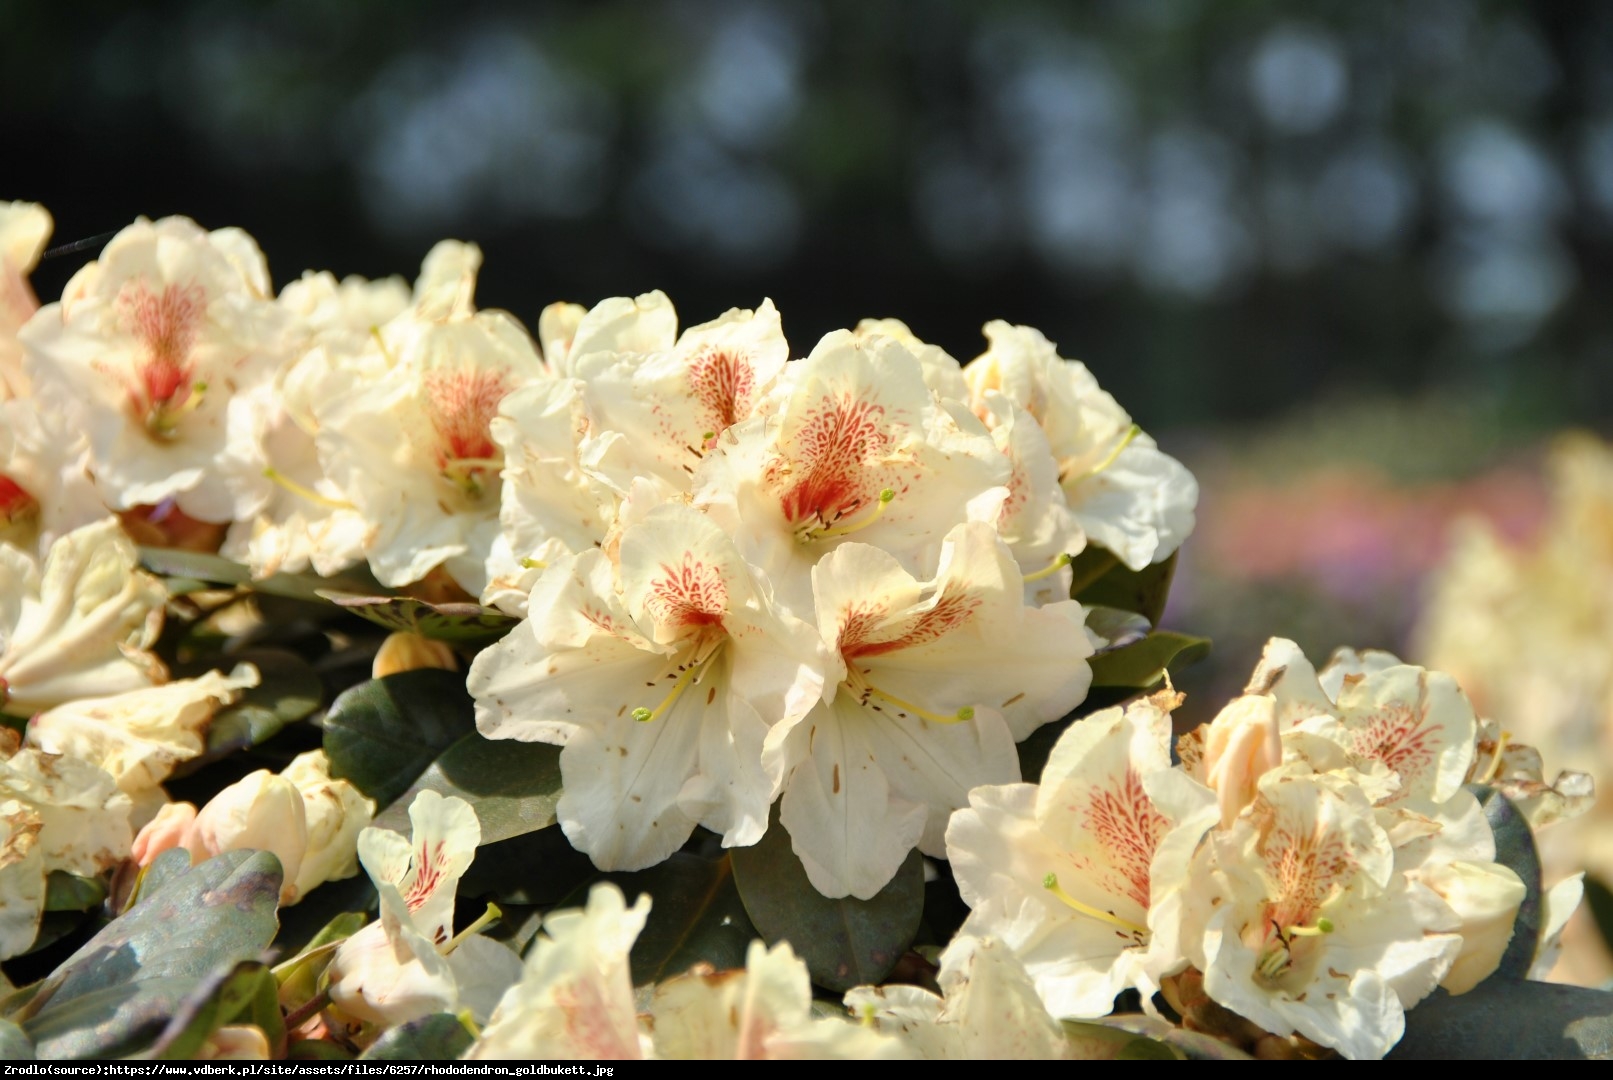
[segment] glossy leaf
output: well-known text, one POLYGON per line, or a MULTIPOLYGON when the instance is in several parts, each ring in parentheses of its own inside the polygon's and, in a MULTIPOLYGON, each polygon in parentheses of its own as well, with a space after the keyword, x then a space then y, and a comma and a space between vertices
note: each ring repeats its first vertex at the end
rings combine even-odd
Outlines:
POLYGON ((1613 892, 1599 879, 1588 874, 1584 880, 1585 893, 1584 902, 1603 939, 1604 944, 1613 952, 1613 892))
POLYGON ((1493 976, 1465 994, 1453 997, 1440 989, 1406 1014, 1406 1033, 1388 1058, 1449 1061, 1493 1059, 1514 1060, 1613 1059, 1613 993, 1572 986, 1531 981, 1503 976, 1493 976))
POLYGON ((47 1060, 119 1057, 139 1052, 159 1036, 190 997, 204 984, 200 975, 149 978, 99 987, 46 1010, 23 1024, 23 1029, 33 1041, 38 1059, 47 1060))
POLYGON ((869 900, 825 898, 813 887, 792 848, 787 831, 778 823, 776 809, 770 826, 758 845, 731 850, 735 882, 746 912, 760 934, 770 945, 786 939, 806 964, 815 984, 838 993, 859 985, 876 985, 888 974, 912 942, 920 924, 924 901, 923 860, 917 851, 910 852, 891 882, 869 900))
POLYGON ((1209 654, 1211 644, 1208 639, 1167 631, 1153 631, 1142 639, 1124 647, 1096 655, 1090 660, 1094 687, 1117 687, 1139 690, 1151 688, 1162 681, 1168 671, 1173 673, 1201 660, 1209 654))
MULTIPOLYGON (((243 691, 239 700, 217 712, 210 723, 204 753, 178 768, 175 775, 187 775, 214 761, 259 744, 279 733, 286 724, 302 720, 315 712, 324 701, 324 686, 316 670, 303 658, 285 649, 255 647, 229 656, 228 663, 251 662, 260 673, 260 684, 243 691)), ((176 676, 199 674, 215 664, 197 665, 197 670, 176 672, 176 676)))
POLYGON ((474 732, 458 740, 431 763, 424 772, 375 819, 374 825, 408 835, 411 826, 407 811, 415 795, 424 789, 463 799, 473 807, 481 825, 483 846, 546 828, 556 823, 555 807, 561 794, 560 747, 547 744, 488 739, 474 732))
POLYGON ((248 567, 218 555, 170 548, 139 547, 141 565, 150 572, 166 579, 174 579, 177 587, 186 587, 200 584, 245 586, 256 592, 316 602, 320 601, 320 590, 335 588, 364 589, 370 587, 361 570, 331 578, 323 578, 314 574, 277 574, 253 581, 248 567))
POLYGON ((456 1016, 446 1013, 437 1013, 390 1028, 360 1056, 359 1060, 402 1061, 440 1061, 456 1059, 468 1049, 474 1040, 471 1034, 456 1016))
POLYGON ((161 1060, 187 1060, 193 1057, 215 1031, 251 1007, 264 978, 272 979, 263 963, 247 961, 209 977, 177 1007, 167 1025, 143 1056, 161 1060))
POLYGON ((338 915, 317 933, 297 955, 276 965, 273 974, 278 986, 284 987, 289 1000, 304 1001, 313 998, 318 992, 319 977, 329 965, 335 946, 361 928, 369 920, 363 912, 345 912, 338 915))
POLYGON ((475 731, 474 706, 461 675, 436 669, 421 669, 370 680, 344 692, 332 704, 325 718, 324 748, 330 760, 332 776, 349 780, 384 808, 404 793, 438 756, 461 739, 475 731))
POLYGON ((361 869, 355 876, 320 885, 299 902, 280 913, 281 930, 274 943, 281 956, 294 956, 318 941, 332 926, 345 925, 354 917, 365 921, 378 910, 378 897, 371 879, 361 869))
POLYGON ((1526 978, 1540 944, 1543 910, 1541 865, 1533 833, 1527 821, 1506 796, 1494 789, 1479 785, 1471 785, 1470 789, 1479 800, 1494 834, 1496 849, 1496 861, 1515 872, 1526 887, 1526 895, 1518 910, 1511 938, 1493 977, 1526 978))
POLYGON ((459 895, 486 898, 504 907, 508 905, 550 907, 561 903, 582 885, 601 876, 588 856, 573 849, 560 827, 556 825, 478 848, 476 859, 461 880, 459 895))
POLYGON ((509 632, 520 620, 496 609, 469 602, 433 603, 411 597, 366 595, 322 589, 318 595, 342 608, 388 630, 412 632, 430 639, 479 647, 495 642, 509 632))
POLYGON ((47 878, 46 896, 44 910, 48 912, 84 912, 100 904, 107 898, 106 885, 98 879, 81 877, 62 871, 52 871, 47 878))
POLYGON ((1141 614, 1154 626, 1159 626, 1177 563, 1176 555, 1138 571, 1129 570, 1104 549, 1090 545, 1072 561, 1072 583, 1071 596, 1084 604, 1108 607, 1141 614))
POLYGON ((1085 625, 1089 633, 1097 635, 1107 643, 1098 651, 1107 652, 1128 646, 1142 640, 1153 627, 1148 620, 1140 614, 1115 608, 1095 606, 1086 610, 1085 625))

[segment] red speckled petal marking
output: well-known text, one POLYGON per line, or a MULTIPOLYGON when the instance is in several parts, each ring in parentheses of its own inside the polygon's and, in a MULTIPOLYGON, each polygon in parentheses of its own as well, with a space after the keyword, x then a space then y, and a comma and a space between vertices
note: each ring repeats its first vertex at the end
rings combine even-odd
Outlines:
POLYGON ((413 881, 409 883, 403 897, 406 905, 411 912, 417 911, 436 891, 443 877, 444 861, 442 857, 444 844, 440 840, 429 847, 423 842, 415 856, 413 869, 415 874, 413 881))
POLYGON ((962 590, 943 593, 932 607, 886 622, 886 609, 873 605, 858 605, 847 611, 839 636, 840 652, 848 663, 856 659, 880 655, 932 642, 968 623, 983 602, 977 595, 962 590))
POLYGON ((1356 864, 1338 836, 1324 832, 1321 824, 1310 830, 1299 830, 1280 822, 1269 835, 1261 849, 1267 876, 1276 887, 1266 910, 1266 929, 1310 925, 1319 909, 1344 883, 1356 864))
POLYGON ((1444 729, 1442 724, 1426 724, 1426 709, 1402 704, 1391 704, 1372 716, 1350 722, 1354 753, 1361 757, 1379 761, 1400 775, 1402 792, 1419 786, 1435 768, 1440 734, 1444 729))
POLYGON ((652 617, 662 625, 682 628, 721 625, 729 602, 726 586, 718 570, 686 552, 678 565, 661 564, 662 574, 651 582, 646 607, 652 617))
POLYGON ((806 412, 782 473, 786 486, 780 498, 785 519, 796 525, 815 521, 829 524, 853 514, 874 501, 881 490, 879 460, 887 451, 892 439, 884 430, 884 407, 842 395, 826 396, 806 412))
POLYGON ((191 355, 205 313, 207 298, 205 290, 199 285, 168 285, 160 293, 154 293, 144 280, 134 280, 125 284, 118 294, 116 305, 122 326, 142 344, 145 354, 137 364, 131 388, 136 410, 142 414, 167 405, 181 403, 189 397, 194 371, 191 355))
POLYGON ((503 371, 451 371, 428 373, 425 379, 427 413, 436 436, 435 459, 439 469, 459 460, 485 461, 498 459, 499 451, 491 436, 490 422, 496 415, 499 404, 512 388, 503 371))
POLYGON ((1148 800, 1137 772, 1129 767, 1119 784, 1096 788, 1089 793, 1084 807, 1074 806, 1069 809, 1081 815, 1085 826, 1099 845, 1110 868, 1120 876, 1120 891, 1145 911, 1150 903, 1150 865, 1155 852, 1170 823, 1148 800))
POLYGON ((708 348, 699 353, 688 367, 688 379, 691 392, 700 405, 704 430, 719 435, 750 412, 754 390, 754 372, 747 356, 725 349, 708 348))

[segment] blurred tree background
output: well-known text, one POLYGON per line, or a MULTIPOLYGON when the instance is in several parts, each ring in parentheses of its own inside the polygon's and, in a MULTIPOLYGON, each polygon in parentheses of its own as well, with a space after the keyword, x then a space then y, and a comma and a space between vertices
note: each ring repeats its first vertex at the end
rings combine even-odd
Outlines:
MULTIPOLYGON (((690 324, 771 295, 799 354, 829 329, 892 314, 964 360, 980 351, 979 325, 996 316, 1041 327, 1205 479, 1203 550, 1183 587, 1177 621, 1223 636, 1232 669, 1248 672, 1250 642, 1286 632, 1320 653, 1343 641, 1397 646, 1443 521, 1476 501, 1502 519, 1538 504, 1529 483, 1467 499, 1448 492, 1561 424, 1601 426, 1613 402, 1613 307, 1604 302, 1613 270, 1613 6, 1512 0, 1337 0, 1313 3, 1104 0, 1089 3, 812 0, 615 2, 218 0, 0 2, 0 197, 40 200, 57 216, 59 244, 114 230, 138 215, 188 214, 208 226, 240 225, 260 239, 280 284, 309 269, 410 276, 433 240, 474 239, 487 254, 479 300, 532 321, 545 303, 666 289, 690 324), (1299 516, 1301 547, 1344 530, 1339 565, 1279 564, 1280 590, 1224 558, 1299 516), (1341 463, 1369 471, 1365 494, 1305 479, 1341 463), (1389 496, 1421 513, 1417 524, 1373 527, 1389 496), (1435 521, 1422 485, 1444 485, 1435 521), (1382 569, 1415 547, 1412 570, 1382 569), (1250 484, 1275 496, 1238 502, 1250 484), (1334 517, 1303 517, 1333 499, 1334 517)), ((49 301, 87 253, 48 260, 35 280, 49 301)))

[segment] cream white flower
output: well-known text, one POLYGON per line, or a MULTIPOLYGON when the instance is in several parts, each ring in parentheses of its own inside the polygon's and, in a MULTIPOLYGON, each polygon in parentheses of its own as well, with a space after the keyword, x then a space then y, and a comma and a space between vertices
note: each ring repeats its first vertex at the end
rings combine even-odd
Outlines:
POLYGON ((28 276, 38 262, 53 228, 52 216, 40 204, 24 202, 0 202, 0 403, 12 397, 27 397, 30 384, 23 371, 21 348, 16 339, 17 333, 38 308, 38 301, 28 281, 28 276))
POLYGON ((20 332, 39 403, 76 417, 89 436, 91 467, 106 503, 120 510, 173 498, 184 513, 201 521, 225 522, 251 514, 268 494, 260 449, 230 437, 234 395, 270 377, 286 358, 288 319, 270 298, 267 269, 254 243, 237 229, 208 233, 186 218, 167 218, 155 223, 142 219, 120 232, 99 256, 71 279, 60 302, 43 307, 20 332))
POLYGON ((526 332, 507 314, 480 312, 435 323, 407 317, 387 326, 385 334, 393 363, 374 378, 316 409, 319 455, 326 474, 369 525, 363 544, 373 572, 386 585, 415 582, 441 563, 468 592, 479 595, 486 583, 486 561, 498 532, 501 453, 489 429, 504 396, 545 373, 526 332))
POLYGON ((1213 832, 1195 860, 1189 890, 1206 915, 1202 937, 1190 934, 1184 940, 1188 957, 1204 974, 1204 986, 1213 999, 1274 1034, 1298 1033, 1353 1058, 1379 1058, 1398 1041, 1404 1029, 1404 1012, 1430 993, 1451 968, 1462 946, 1457 913, 1427 886, 1395 870, 1395 850, 1362 789, 1342 778, 1315 774, 1302 763, 1267 772, 1260 780, 1258 797, 1230 829, 1213 832))
POLYGON ((37 836, 42 826, 38 814, 27 804, 17 799, 0 800, 0 959, 16 956, 28 950, 36 938, 45 903, 46 874, 37 836))
POLYGON ((277 298, 278 304, 292 314, 298 327, 311 341, 328 345, 336 355, 351 355, 362 350, 372 334, 380 327, 409 308, 412 298, 408 286, 397 276, 372 281, 356 275, 337 280, 329 271, 306 271, 301 278, 286 285, 277 298))
POLYGON ((107 510, 88 471, 88 441, 82 433, 73 429, 68 418, 53 411, 40 410, 32 399, 23 398, 10 401, 0 400, 0 541, 23 550, 46 554, 57 539, 76 529, 107 517, 107 510))
POLYGON ((1080 362, 1065 360, 1038 330, 995 320, 984 327, 990 348, 963 369, 976 412, 990 423, 989 396, 997 393, 1038 420, 1050 444, 1070 511, 1089 539, 1113 553, 1126 566, 1135 570, 1168 558, 1192 532, 1198 492, 1196 480, 1179 462, 1160 451, 1080 362))
POLYGON ((1095 1017, 1110 1013, 1116 994, 1134 984, 1151 992, 1160 977, 1185 964, 1176 937, 1189 861, 1204 831, 1216 822, 1217 810, 1213 795, 1170 766, 1170 707, 1180 700, 1160 698, 1102 710, 1072 725, 1055 744, 1039 783, 977 788, 969 793, 969 807, 954 813, 947 830, 947 852, 963 899, 973 908, 962 933, 997 938, 1020 958, 1050 1012, 1059 1017, 1095 1017))
POLYGON ((814 1018, 808 970, 785 941, 770 949, 759 941, 751 941, 744 969, 717 973, 707 966, 659 983, 651 1000, 650 1021, 656 1058, 691 1060, 888 1060, 912 1056, 900 1039, 837 1017, 814 1018))
POLYGON ((869 545, 849 542, 828 553, 813 571, 820 634, 835 652, 828 699, 799 721, 781 721, 767 734, 766 762, 786 778, 780 817, 814 886, 828 896, 870 897, 888 882, 912 847, 942 857, 948 813, 964 805, 971 787, 1018 779, 1017 742, 1043 723, 1064 715, 1084 698, 1090 681, 1091 645, 1084 631, 1080 606, 1072 601, 1035 608, 1025 606, 1018 567, 989 524, 975 523, 955 527, 941 548, 939 569, 931 581, 916 580, 891 554, 869 545))
POLYGON ((657 290, 635 297, 613 297, 600 302, 579 316, 574 305, 552 305, 544 311, 549 325, 540 324, 545 353, 555 376, 575 377, 580 361, 596 354, 649 354, 671 349, 676 341, 677 315, 665 294, 657 290))
POLYGON ((279 775, 294 785, 303 801, 306 840, 299 871, 287 878, 293 882, 294 894, 288 903, 295 903, 320 883, 352 877, 358 872, 357 839, 373 818, 376 805, 348 781, 331 777, 329 760, 321 749, 299 754, 279 775))
POLYGON ((281 903, 289 902, 297 896, 296 884, 307 843, 307 829, 303 799, 295 784, 262 768, 220 791, 200 809, 184 835, 184 845, 195 864, 230 850, 263 850, 272 852, 280 861, 283 872, 281 903))
POLYGON ((544 360, 552 374, 561 375, 567 368, 567 361, 575 334, 588 309, 579 304, 557 301, 546 306, 540 314, 538 336, 544 360))
POLYGON ((697 823, 723 835, 725 845, 750 845, 762 836, 777 780, 762 769, 762 743, 771 725, 800 718, 821 696, 824 658, 813 628, 772 608, 764 587, 714 522, 685 506, 665 504, 622 532, 619 570, 597 548, 563 558, 544 571, 530 597, 528 618, 509 635, 477 656, 467 679, 484 736, 561 744, 564 791, 557 810, 568 839, 603 869, 637 869, 663 861, 685 841, 697 823))
POLYGON ((166 675, 160 662, 147 651, 160 628, 166 594, 159 580, 137 569, 135 548, 112 518, 71 531, 52 546, 41 566, 27 553, 0 542, 0 709, 25 714, 79 698, 107 695, 152 685, 166 675))
POLYGON ((778 599, 794 612, 811 610, 810 569, 824 555, 851 538, 885 550, 915 577, 932 575, 943 539, 954 525, 967 521, 996 522, 1007 493, 1008 463, 979 423, 964 426, 938 403, 924 383, 920 364, 901 342, 879 335, 860 338, 839 330, 826 336, 807 359, 792 363, 780 379, 770 413, 734 425, 703 458, 694 481, 694 500, 735 539, 741 553, 770 579, 778 599))
POLYGON ((1038 997, 1036 988, 1016 953, 1004 942, 960 932, 943 953, 937 979, 944 997, 916 987, 897 984, 856 988, 846 994, 845 1003, 852 1013, 871 1022, 877 1031, 899 1037, 926 1060, 1055 1060, 1081 1057, 1060 1024, 1038 997))
POLYGON ((258 685, 259 674, 251 664, 241 664, 227 676, 218 672, 98 698, 84 698, 51 708, 33 717, 27 728, 27 743, 49 753, 66 754, 95 764, 113 776, 120 789, 137 796, 166 780, 176 765, 203 753, 206 731, 217 709, 238 699, 242 690, 258 685))
POLYGON ((363 829, 358 841, 358 858, 374 882, 380 897, 380 918, 346 939, 337 949, 326 974, 333 1004, 346 1015, 375 1024, 395 1025, 432 1013, 468 1008, 479 1022, 486 1020, 500 994, 520 975, 520 961, 510 949, 472 933, 457 941, 453 937, 454 897, 458 882, 472 862, 482 834, 475 813, 465 801, 424 790, 410 804, 411 840, 375 827, 363 829))
POLYGON ((642 1059, 649 1056, 650 1039, 638 1029, 628 955, 649 914, 651 899, 642 893, 630 909, 616 885, 602 883, 591 888, 586 908, 557 911, 544 918, 544 932, 530 945, 520 980, 505 993, 477 1042, 465 1055, 466 1060, 551 1058, 578 1060, 642 1059))
POLYGON ((861 340, 877 335, 890 338, 900 343, 919 360, 926 385, 941 399, 959 402, 968 402, 969 390, 958 361, 939 347, 920 340, 903 321, 891 318, 869 319, 860 320, 852 333, 861 340))

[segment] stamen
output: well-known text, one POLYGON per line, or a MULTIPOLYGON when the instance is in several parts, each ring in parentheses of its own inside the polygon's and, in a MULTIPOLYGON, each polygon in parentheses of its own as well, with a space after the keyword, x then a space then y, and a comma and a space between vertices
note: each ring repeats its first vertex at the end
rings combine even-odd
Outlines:
POLYGON ((1084 473, 1072 479, 1060 476, 1061 483, 1066 483, 1080 482, 1094 477, 1113 465, 1125 448, 1143 432, 1139 425, 1132 424, 1129 429, 1105 458, 1099 463, 1084 473))
POLYGON ((503 461, 495 458, 458 458, 447 462, 441 467, 441 475, 469 494, 480 494, 482 490, 482 479, 480 474, 487 471, 497 471, 502 469, 503 461))
POLYGON ((496 921, 502 918, 502 913, 496 904, 489 903, 483 915, 439 948, 440 955, 448 956, 465 940, 496 921))
POLYGON ((548 565, 546 561, 528 557, 520 560, 520 566, 525 569, 546 569, 548 565))
POLYGON ((1055 874, 1049 873, 1043 878, 1043 886, 1062 902, 1079 913, 1120 928, 1132 933, 1145 934, 1149 933, 1148 928, 1131 922, 1110 913, 1083 903, 1070 895, 1059 885, 1055 874))
POLYGON ((880 493, 873 511, 850 524, 821 530, 823 531, 808 530, 803 534, 802 539, 808 540, 840 537, 854 533, 873 525, 882 515, 885 508, 895 497, 895 489, 885 488, 880 493))
POLYGON ((296 495, 318 505, 337 510, 350 510, 355 508, 353 503, 324 496, 316 491, 286 476, 272 466, 265 469, 263 475, 279 486, 296 495))
POLYGON ((975 711, 970 705, 960 708, 952 717, 928 710, 897 697, 869 684, 864 683, 861 693, 865 704, 868 696, 876 696, 906 712, 935 723, 944 724, 967 722, 973 719, 975 711))
POLYGON ((719 652, 721 647, 727 640, 727 635, 716 635, 713 640, 702 642, 688 662, 683 668, 666 696, 653 710, 642 707, 634 708, 630 714, 634 720, 643 723, 651 722, 663 715, 671 708, 689 685, 698 683, 706 665, 719 652))
POLYGON ((387 362, 389 366, 395 366, 396 361, 386 344, 378 326, 372 326, 370 329, 370 335, 378 347, 383 357, 387 362))
POLYGON ((1072 556, 1062 553, 1053 559, 1049 565, 1042 570, 1023 576, 1023 582, 1027 584, 1047 578, 1072 562, 1072 556))
POLYGON ((170 406, 166 404, 155 405, 148 414, 147 421, 148 429, 154 434, 167 438, 173 434, 180 420, 198 409, 202 403, 207 387, 206 382, 196 382, 192 386, 186 400, 177 406, 170 406))
POLYGON ((1296 936, 1305 937, 1322 936, 1334 932, 1335 926, 1331 920, 1325 917, 1320 917, 1314 926, 1289 926, 1286 931, 1287 936, 1292 937, 1296 936))
POLYGON ((1479 782, 1486 785, 1491 783, 1498 774, 1503 761, 1504 751, 1511 737, 1509 732, 1502 730, 1498 735, 1490 763, 1483 777, 1479 782))

